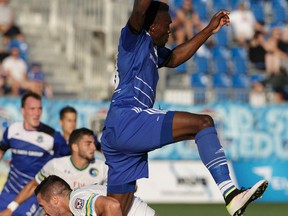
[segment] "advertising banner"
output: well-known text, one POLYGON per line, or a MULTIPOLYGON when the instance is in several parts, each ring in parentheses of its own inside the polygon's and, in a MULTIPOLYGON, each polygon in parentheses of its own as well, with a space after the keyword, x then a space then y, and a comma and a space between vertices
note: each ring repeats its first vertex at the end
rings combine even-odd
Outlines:
MULTIPOLYGON (((257 108, 253 107, 248 104, 234 103, 217 103, 193 106, 172 104, 159 101, 153 107, 165 110, 178 110, 196 113, 208 114, 213 117, 220 141, 230 162, 235 172, 235 176, 240 186, 250 187, 257 181, 263 178, 267 178, 270 183, 268 190, 268 196, 264 196, 262 201, 277 202, 288 202, 288 134, 288 104, 269 105, 257 108)), ((109 102, 96 102, 76 100, 50 100, 43 99, 43 114, 41 120, 61 132, 59 122, 59 113, 60 109, 67 105, 75 107, 78 112, 77 127, 87 127, 95 131, 100 139, 103 124, 109 107, 109 102)), ((153 164, 150 169, 151 174, 151 179, 154 179, 154 173, 161 173, 165 170, 168 178, 156 177, 159 182, 159 186, 167 184, 163 181, 170 181, 170 177, 177 175, 171 171, 171 167, 177 167, 174 169, 182 173, 182 168, 178 167, 178 162, 188 161, 201 163, 195 142, 192 140, 169 145, 149 153, 149 159, 153 164), (168 163, 161 164, 164 160, 168 163)), ((20 110, 20 98, 0 98, 0 136, 12 122, 23 120, 20 110)), ((0 164, 0 191, 9 169, 9 161, 11 157, 8 151, 0 164)), ((195 187, 193 191, 187 192, 187 197, 199 193, 199 197, 191 200, 201 200, 214 201, 214 191, 212 197, 205 197, 200 193, 200 189, 195 187)), ((158 201, 169 201, 167 196, 163 196, 160 200, 160 195, 164 193, 158 191, 158 196, 154 195, 158 201)), ((182 185, 170 182, 173 187, 183 190, 184 184, 182 185)), ((183 165, 184 169, 186 169, 186 165, 183 165)), ((196 172, 197 169, 191 169, 196 172)), ((206 179, 213 180, 210 177, 206 179)))
MULTIPOLYGON (((179 161, 171 160, 161 161, 153 160, 149 162, 149 179, 142 179, 137 181, 137 190, 136 195, 145 201, 151 203, 207 203, 205 202, 214 203, 224 203, 223 197, 209 172, 201 161, 179 161)), ((237 184, 235 179, 233 170, 231 167, 231 175, 237 184)))
POLYGON ((258 181, 262 179, 268 179, 269 185, 265 194, 260 200, 262 202, 288 202, 288 163, 283 161, 277 161, 273 159, 269 161, 245 162, 234 162, 233 167, 236 174, 236 177, 240 185, 244 186, 249 187, 254 184, 258 181))

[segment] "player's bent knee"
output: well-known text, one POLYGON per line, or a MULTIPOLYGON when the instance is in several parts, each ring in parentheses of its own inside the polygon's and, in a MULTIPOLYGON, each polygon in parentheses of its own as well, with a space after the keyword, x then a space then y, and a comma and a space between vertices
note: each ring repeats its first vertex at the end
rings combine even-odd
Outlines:
POLYGON ((201 130, 209 127, 214 127, 214 122, 213 118, 209 115, 205 115, 207 114, 201 116, 201 122, 199 126, 200 126, 201 130))

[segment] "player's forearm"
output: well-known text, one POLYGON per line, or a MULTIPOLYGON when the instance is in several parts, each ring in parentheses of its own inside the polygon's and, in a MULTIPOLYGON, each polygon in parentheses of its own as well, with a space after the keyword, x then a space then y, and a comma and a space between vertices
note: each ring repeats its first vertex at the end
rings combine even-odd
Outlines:
POLYGON ((172 52, 172 56, 170 60, 167 64, 166 66, 169 67, 176 67, 191 58, 196 52, 207 40, 213 33, 212 34, 212 30, 206 27, 202 31, 197 34, 192 38, 186 42, 175 47, 172 52))
POLYGON ((129 20, 130 27, 132 27, 135 31, 139 32, 142 30, 145 18, 145 14, 148 8, 152 1, 153 0, 135 0, 134 3, 133 9, 129 20))
POLYGON ((18 203, 19 204, 21 204, 28 199, 34 194, 34 191, 38 184, 35 180, 34 178, 33 180, 28 183, 20 192, 17 196, 14 201, 18 203))
POLYGON ((152 1, 153 0, 136 0, 134 1, 133 12, 134 10, 144 15, 146 12, 152 1))

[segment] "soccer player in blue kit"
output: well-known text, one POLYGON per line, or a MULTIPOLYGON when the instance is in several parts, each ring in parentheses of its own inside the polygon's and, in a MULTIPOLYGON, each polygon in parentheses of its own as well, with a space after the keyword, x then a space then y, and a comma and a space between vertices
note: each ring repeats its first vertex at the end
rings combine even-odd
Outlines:
POLYGON ((132 201, 137 179, 148 177, 148 152, 179 141, 195 139, 201 160, 208 169, 223 195, 229 215, 242 215, 249 203, 262 196, 268 185, 267 180, 261 180, 248 190, 239 190, 231 180, 224 151, 219 141, 212 116, 196 114, 186 112, 159 110, 153 108, 156 96, 156 88, 159 77, 158 68, 163 67, 174 68, 191 58, 203 43, 223 26, 229 24, 229 11, 221 10, 213 16, 209 24, 200 32, 186 42, 177 46, 172 50, 165 47, 170 31, 171 18, 169 12, 169 6, 162 2, 147 0, 135 0, 132 12, 126 26, 122 29, 118 47, 116 86, 106 120, 101 140, 102 148, 106 158, 106 162, 109 166, 107 195, 116 198, 120 203, 124 215, 126 215, 132 201))
POLYGON ((40 209, 35 196, 33 196, 18 207, 17 203, 13 201, 14 199, 25 185, 32 180, 45 163, 54 157, 63 156, 70 152, 70 150, 66 143, 61 136, 59 132, 57 133, 54 129, 43 123, 40 120, 42 113, 42 100, 40 95, 32 92, 27 92, 22 96, 21 103, 21 112, 23 116, 23 121, 11 124, 5 131, 3 135, 3 138, 0 144, 0 158, 1 160, 6 150, 11 149, 12 153, 12 159, 10 163, 10 169, 7 180, 0 195, 0 211, 9 208, 13 213, 13 215, 33 215, 37 214, 37 210, 40 209))

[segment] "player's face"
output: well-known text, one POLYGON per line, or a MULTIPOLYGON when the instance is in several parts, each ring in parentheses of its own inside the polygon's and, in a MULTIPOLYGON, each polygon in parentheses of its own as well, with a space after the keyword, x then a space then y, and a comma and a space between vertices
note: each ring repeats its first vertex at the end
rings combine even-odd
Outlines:
POLYGON ((40 119, 42 114, 42 105, 41 101, 36 99, 32 97, 28 97, 25 102, 24 106, 21 109, 22 114, 24 119, 24 126, 26 130, 36 130, 40 123, 40 119))
POLYGON ((86 135, 84 135, 78 145, 79 151, 79 156, 83 158, 84 159, 91 161, 95 159, 94 155, 95 153, 96 147, 94 139, 94 136, 86 135))
POLYGON ((77 117, 76 113, 72 112, 68 112, 64 114, 63 119, 60 120, 60 124, 62 127, 63 133, 66 134, 71 134, 76 128, 77 121, 77 117))
POLYGON ((158 14, 156 19, 157 19, 156 23, 152 24, 149 32, 152 38, 154 44, 160 47, 163 47, 168 42, 169 34, 171 33, 170 28, 170 24, 172 23, 170 14, 167 12, 162 12, 158 14))
POLYGON ((62 206, 61 208, 61 202, 59 201, 51 200, 48 202, 47 202, 43 199, 42 198, 40 194, 37 195, 37 200, 39 204, 44 210, 45 214, 43 215, 48 216, 69 216, 73 215, 71 213, 66 211, 62 206))

